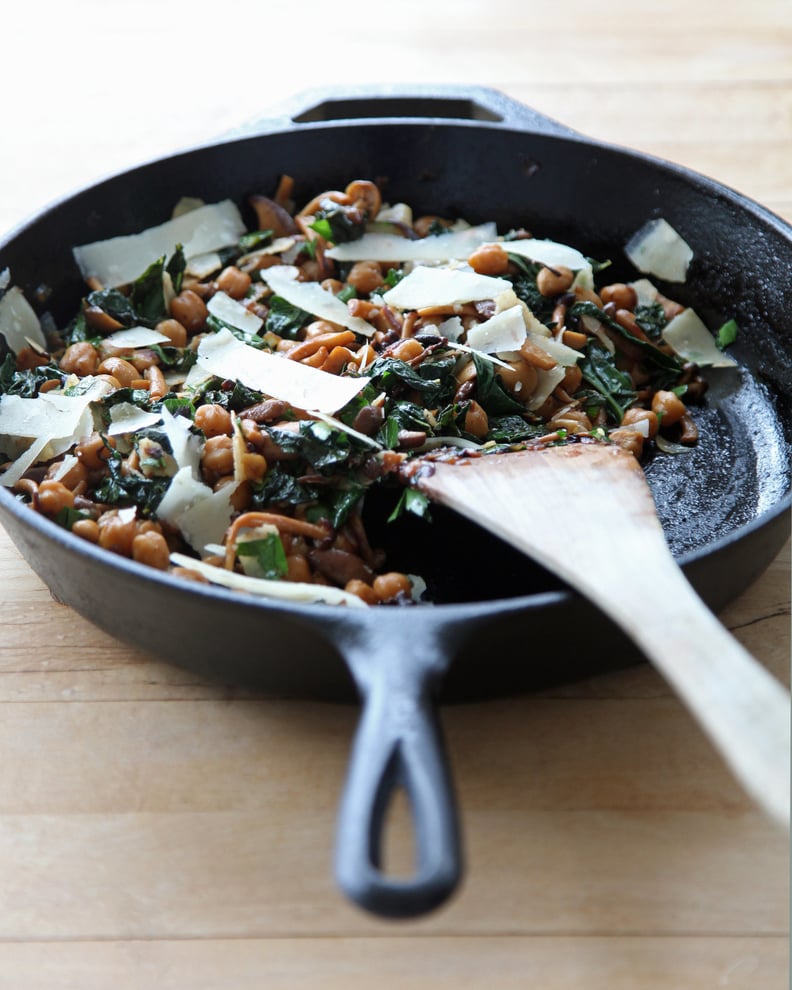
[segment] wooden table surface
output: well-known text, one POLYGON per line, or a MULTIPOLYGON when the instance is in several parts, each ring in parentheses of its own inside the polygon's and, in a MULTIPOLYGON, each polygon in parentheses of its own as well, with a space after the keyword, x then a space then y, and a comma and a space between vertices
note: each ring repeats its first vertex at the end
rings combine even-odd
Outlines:
MULTIPOLYGON (((0 584, 4 621, 0 649, 0 975, 1 988, 345 988, 473 987, 610 990, 786 987, 788 965, 788 839, 753 808, 661 678, 647 664, 539 695, 448 707, 442 713, 461 803, 469 872, 453 903, 424 920, 394 925, 365 916, 342 900, 330 878, 334 817, 357 713, 353 707, 254 697, 197 680, 103 634, 52 598, 0 533, 0 584)), ((267 3, 72 0, 71 4, 8 4, 4 11, 0 228, 7 229, 57 196, 105 174, 233 128, 301 89, 330 83, 465 82, 494 86, 589 135, 645 150, 712 175, 792 220, 792 16, 787 0, 685 0, 544 4, 500 0, 406 1, 388 6, 267 3)), ((790 557, 788 544, 762 578, 722 614, 727 627, 776 675, 789 681, 790 557)))

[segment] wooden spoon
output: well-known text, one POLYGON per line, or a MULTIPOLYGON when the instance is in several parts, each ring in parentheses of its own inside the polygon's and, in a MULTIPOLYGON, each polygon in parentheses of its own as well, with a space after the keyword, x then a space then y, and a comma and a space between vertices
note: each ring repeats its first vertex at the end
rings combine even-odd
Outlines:
POLYGON ((779 822, 790 825, 790 698, 788 692, 726 631, 693 590, 670 554, 643 471, 633 455, 611 444, 575 443, 478 457, 411 462, 405 470, 410 483, 433 500, 445 504, 526 553, 594 602, 634 640, 681 696, 749 794, 779 822))

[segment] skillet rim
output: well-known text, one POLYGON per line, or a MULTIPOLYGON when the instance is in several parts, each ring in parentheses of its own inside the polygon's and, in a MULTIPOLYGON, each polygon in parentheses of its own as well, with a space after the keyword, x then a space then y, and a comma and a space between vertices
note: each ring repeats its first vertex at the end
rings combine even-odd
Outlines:
MULTIPOLYGON (((768 224, 792 246, 792 224, 757 201, 728 185, 689 167, 632 148, 592 138, 540 114, 492 89, 487 91, 532 114, 521 127, 519 119, 486 120, 438 117, 367 117, 356 120, 330 120, 297 122, 281 118, 263 120, 243 130, 211 139, 101 175, 49 201, 0 235, 0 252, 33 225, 45 222, 50 214, 78 196, 94 193, 106 184, 127 178, 133 173, 229 145, 254 143, 270 136, 339 129, 339 125, 398 128, 406 125, 426 127, 461 127, 481 131, 507 132, 614 154, 676 177, 700 194, 724 200, 762 224, 768 224)), ((170 587, 272 612, 284 612, 297 618, 338 616, 338 606, 316 603, 297 603, 243 595, 220 586, 191 583, 96 547, 35 512, 0 485, 0 524, 5 513, 78 556, 83 555, 101 565, 117 568, 136 579, 145 578, 170 587)), ((524 595, 463 602, 431 604, 432 613, 450 621, 463 615, 541 608, 551 605, 561 606, 584 597, 567 587, 524 595)), ((753 518, 718 538, 674 557, 683 570, 775 523, 781 515, 792 511, 792 489, 753 518)), ((466 93, 484 92, 484 87, 472 87, 466 93)), ((648 203, 647 219, 657 211, 648 203)), ((26 565, 35 570, 25 557, 26 565)))

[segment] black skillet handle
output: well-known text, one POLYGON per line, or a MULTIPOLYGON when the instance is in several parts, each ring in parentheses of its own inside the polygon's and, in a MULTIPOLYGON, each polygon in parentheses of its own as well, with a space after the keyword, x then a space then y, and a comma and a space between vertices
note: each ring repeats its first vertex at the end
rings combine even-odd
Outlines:
POLYGON ((397 84, 399 85, 326 87, 305 90, 270 110, 266 117, 248 122, 236 134, 253 134, 285 126, 293 130, 305 125, 335 121, 369 119, 408 119, 455 120, 511 126, 529 133, 568 136, 576 134, 572 129, 495 89, 478 86, 397 84))
POLYGON ((450 896, 460 880, 462 864, 456 802, 432 696, 432 687, 448 660, 436 649, 432 633, 409 635, 412 609, 402 609, 370 630, 361 644, 357 635, 350 644, 341 644, 363 697, 363 711, 353 745, 347 779, 339 812, 335 856, 336 879, 343 892, 360 907, 385 917, 400 918, 416 916, 436 908, 450 896), (381 857, 385 824, 390 801, 401 787, 407 793, 412 821, 416 871, 408 878, 395 878, 384 872, 381 857), (396 630, 394 619, 403 626, 396 630))

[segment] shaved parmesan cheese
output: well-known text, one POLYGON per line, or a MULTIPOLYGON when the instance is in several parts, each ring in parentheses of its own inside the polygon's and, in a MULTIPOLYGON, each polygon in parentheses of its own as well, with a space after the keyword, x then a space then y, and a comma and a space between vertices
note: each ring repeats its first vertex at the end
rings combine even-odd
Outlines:
POLYGON ((467 438, 454 436, 437 436, 433 437, 428 437, 420 447, 415 449, 420 452, 432 450, 444 447, 454 447, 462 449, 480 449, 482 445, 475 442, 467 438))
POLYGON ((104 338, 103 344, 122 349, 127 348, 149 347, 155 344, 170 343, 170 338, 154 330, 141 326, 138 326, 118 331, 104 338))
POLYGON ((174 207, 172 213, 172 219, 176 219, 205 205, 204 200, 196 197, 182 196, 174 207))
POLYGON ((387 305, 404 310, 415 310, 438 306, 450 306, 476 301, 496 299, 500 294, 512 288, 510 281, 463 270, 420 266, 416 268, 381 297, 387 305))
POLYGON ((476 350, 473 348, 455 341, 448 340, 448 345, 450 349, 457 350, 469 354, 474 354, 483 359, 508 370, 512 370, 510 365, 505 361, 501 360, 493 355, 485 352, 476 350))
POLYGON ((157 424, 161 421, 160 413, 150 412, 140 408, 131 403, 123 402, 113 406, 110 411, 111 424, 108 430, 108 435, 114 436, 134 433, 157 424))
POLYGON ((172 563, 178 566, 193 570, 207 578, 211 583, 232 589, 244 591, 260 596, 301 603, 321 603, 337 605, 341 604, 353 607, 367 607, 365 602, 357 596, 334 587, 298 582, 271 580, 251 577, 201 562, 182 554, 173 553, 170 558, 172 563))
POLYGON ((223 263, 220 254, 214 251, 201 254, 193 257, 188 260, 185 267, 185 274, 191 276, 200 280, 205 278, 217 271, 222 267, 223 263))
POLYGON ((216 492, 206 485, 194 478, 190 467, 183 467, 176 473, 157 509, 157 516, 180 530, 188 543, 197 553, 203 553, 207 544, 221 542, 235 511, 230 500, 236 486, 232 484, 226 485, 216 492))
POLYGON ((199 478, 199 464, 203 446, 201 438, 191 432, 192 422, 183 416, 173 416, 164 404, 161 409, 162 427, 170 443, 173 457, 179 469, 189 468, 194 478, 199 478))
POLYGON ((61 393, 48 392, 31 399, 7 394, 0 397, 0 434, 31 439, 58 439, 72 437, 88 405, 105 393, 108 387, 106 383, 97 380, 82 395, 68 396, 61 393))
POLYGON ((340 300, 330 291, 323 289, 318 282, 300 282, 296 280, 297 269, 292 266, 275 266, 261 271, 261 276, 275 294, 285 299, 290 303, 313 315, 345 327, 368 338, 375 332, 375 328, 361 318, 352 316, 346 304, 340 300))
POLYGON ((219 203, 201 206, 164 223, 137 234, 116 237, 74 248, 73 253, 84 279, 97 278, 106 288, 123 285, 133 281, 155 260, 174 251, 177 244, 181 244, 187 259, 237 243, 246 230, 238 209, 232 201, 226 200, 219 203))
MULTIPOLYGON (((436 326, 437 334, 453 342, 458 341, 464 332, 464 328, 461 319, 457 316, 452 316, 436 326)), ((422 332, 431 332, 428 325, 427 327, 422 327, 422 332)))
POLYGON ((290 236, 276 238, 272 243, 254 250, 238 258, 236 264, 240 267, 254 260, 275 254, 282 254, 296 246, 295 238, 290 236))
POLYGON ((693 250, 672 226, 665 219, 659 218, 648 222, 631 237, 624 249, 627 257, 639 271, 661 278, 667 281, 680 283, 685 281, 688 267, 693 257, 693 250))
POLYGON ((412 226, 413 220, 413 212, 411 207, 407 204, 399 202, 391 205, 384 203, 375 219, 378 222, 386 222, 399 223, 408 226, 412 226))
POLYGON ((528 409, 532 411, 538 409, 549 397, 558 385, 563 379, 566 373, 564 367, 560 365, 555 365, 557 366, 548 370, 536 369, 537 377, 537 384, 531 396, 530 401, 526 404, 528 409))
POLYGON ((724 367, 736 366, 737 362, 718 348, 714 337, 692 308, 688 308, 671 320, 662 331, 663 340, 682 358, 702 366, 724 367))
POLYGON ((0 299, 0 333, 4 337, 9 348, 16 355, 31 343, 43 350, 47 350, 46 340, 37 315, 19 287, 11 286, 0 299))
POLYGON ((7 487, 13 486, 25 473, 31 467, 35 464, 42 454, 48 443, 47 438, 39 438, 0 475, 0 485, 7 487))
POLYGON ((507 252, 550 267, 563 266, 575 271, 592 268, 590 262, 581 252, 574 248, 564 244, 550 240, 529 238, 510 241, 498 242, 499 246, 507 252))
POLYGON ((249 336, 255 335, 263 325, 262 319, 249 311, 244 305, 228 296, 225 292, 219 291, 212 296, 207 305, 208 311, 219 320, 242 331, 249 336))
POLYGON ((327 256, 338 261, 372 260, 386 262, 427 261, 444 261, 465 259, 483 244, 494 240, 498 236, 495 223, 487 223, 478 226, 414 240, 394 235, 378 233, 368 233, 358 240, 336 245, 326 251, 327 256))
POLYGON ((237 340, 229 330, 223 330, 202 340, 197 353, 197 366, 212 375, 239 382, 271 397, 281 399, 301 409, 332 413, 340 409, 365 387, 368 379, 337 376, 283 357, 255 349, 237 340))
POLYGON ((368 445, 380 450, 383 449, 381 444, 371 437, 353 429, 335 417, 319 412, 314 412, 313 415, 328 426, 341 431, 351 436, 368 445))
POLYGON ((521 307, 518 305, 497 314, 485 321, 469 329, 467 333, 467 341, 468 345, 478 351, 490 354, 518 350, 526 337, 526 328, 521 307))
POLYGON ((636 292, 637 300, 637 306, 642 306, 649 305, 657 301, 658 291, 654 285, 647 279, 639 279, 627 284, 636 292))
POLYGON ((568 346, 561 341, 549 336, 529 332, 528 336, 530 340, 543 350, 559 364, 565 367, 573 367, 582 356, 582 352, 568 346))

